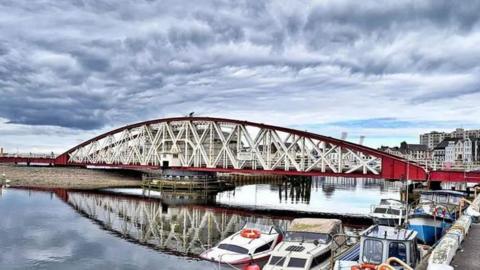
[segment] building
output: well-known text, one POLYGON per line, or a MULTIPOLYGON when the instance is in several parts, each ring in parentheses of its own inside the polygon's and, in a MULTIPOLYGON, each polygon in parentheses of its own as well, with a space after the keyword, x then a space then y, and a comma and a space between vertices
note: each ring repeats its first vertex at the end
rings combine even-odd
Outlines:
POLYGON ((405 158, 407 158, 411 160, 430 160, 431 158, 431 152, 428 147, 428 146, 421 144, 409 144, 404 141, 400 145, 400 152, 402 152, 405 158))
POLYGON ((417 161, 431 160, 431 152, 426 145, 420 144, 409 144, 404 141, 400 145, 400 147, 393 147, 383 146, 378 149, 382 151, 394 155, 407 159, 417 161))
POLYGON ((463 139, 457 138, 447 138, 445 139, 433 149, 432 158, 434 161, 442 163, 471 163, 480 162, 480 139, 471 137, 472 138, 468 138, 463 139))
POLYGON ((428 146, 429 149, 433 150, 439 143, 448 138, 451 139, 462 139, 467 138, 476 139, 480 139, 480 129, 472 130, 466 130, 462 128, 458 128, 454 131, 449 133, 445 132, 432 131, 428 133, 422 134, 420 136, 420 144, 428 146))
POLYGON ((448 134, 449 136, 447 137, 452 138, 460 138, 458 139, 465 138, 476 138, 474 139, 480 138, 480 129, 474 130, 466 130, 462 128, 457 128, 456 130, 448 134))
POLYGON ((446 150, 447 146, 449 146, 450 141, 446 140, 444 140, 436 146, 434 148, 432 151, 432 160, 437 163, 441 163, 445 162, 446 156, 446 150))
POLYGON ((399 147, 395 147, 381 146, 378 150, 385 152, 392 155, 398 156, 403 158, 403 156, 402 152, 401 152, 399 147))
POLYGON ((428 133, 422 134, 420 136, 420 143, 421 145, 425 145, 430 149, 434 149, 438 144, 444 140, 448 133, 442 132, 433 131, 428 133))

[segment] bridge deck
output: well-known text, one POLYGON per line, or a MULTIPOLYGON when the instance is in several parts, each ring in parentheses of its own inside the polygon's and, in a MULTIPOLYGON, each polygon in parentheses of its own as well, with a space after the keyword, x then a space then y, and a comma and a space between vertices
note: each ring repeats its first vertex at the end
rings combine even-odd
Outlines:
MULTIPOLYGON (((308 172, 277 170, 262 170, 230 169, 214 167, 215 168, 193 167, 176 167, 176 169, 181 170, 208 171, 213 172, 236 173, 259 174, 293 175, 316 176, 334 176, 343 177, 366 178, 382 178, 382 175, 366 174, 356 174, 352 173, 348 174, 343 173, 321 172, 316 171, 308 172)), ((58 164, 58 158, 46 157, 41 157, 4 156, 0 156, 0 163, 23 163, 31 165, 36 164, 42 164, 66 166, 70 166, 96 168, 127 169, 159 169, 159 166, 143 165, 104 164, 66 164, 58 164)), ((440 170, 428 172, 428 178, 430 181, 449 182, 465 182, 480 183, 480 171, 462 172, 464 171, 453 171, 440 170)), ((428 179, 420 178, 410 178, 410 180, 417 181, 424 181, 428 179)))

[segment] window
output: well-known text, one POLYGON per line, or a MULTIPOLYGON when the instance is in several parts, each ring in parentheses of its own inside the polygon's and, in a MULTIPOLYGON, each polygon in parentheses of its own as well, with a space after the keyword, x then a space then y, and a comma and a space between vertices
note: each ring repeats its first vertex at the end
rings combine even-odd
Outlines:
POLYGON ((310 268, 313 268, 321 264, 331 256, 331 250, 328 250, 328 251, 322 254, 317 256, 312 259, 312 264, 311 262, 310 268))
POLYGON ((242 247, 234 245, 228 244, 221 244, 217 247, 220 249, 221 249, 225 250, 230 251, 241 254, 248 254, 248 250, 242 247))
POLYGON ((288 267, 299 268, 304 268, 306 261, 306 259, 297 258, 291 257, 288 263, 288 267))
POLYGON ((290 241, 310 241, 312 242, 316 240, 320 242, 318 243, 325 244, 331 241, 331 237, 329 234, 323 233, 300 232, 299 232, 287 232, 285 235, 285 239, 289 240, 290 241))
POLYGON ((259 247, 255 250, 254 254, 255 254, 269 250, 270 250, 271 247, 273 243, 273 241, 270 242, 259 247))
POLYGON ((398 215, 400 215, 400 211, 396 209, 388 209, 387 214, 398 215))
POLYGON ((283 266, 283 265, 285 261, 285 257, 273 256, 272 256, 270 260, 269 265, 282 266, 283 266))
POLYGON ((383 244, 382 242, 377 240, 368 239, 364 241, 363 250, 363 259, 362 257, 363 262, 367 262, 372 263, 379 264, 383 262, 383 244))
POLYGON ((404 243, 400 242, 391 242, 389 245, 389 256, 387 257, 395 257, 405 262, 407 262, 407 260, 406 247, 404 243))
POLYGON ((374 213, 383 213, 381 214, 386 213, 387 209, 383 208, 376 208, 374 211, 374 213))

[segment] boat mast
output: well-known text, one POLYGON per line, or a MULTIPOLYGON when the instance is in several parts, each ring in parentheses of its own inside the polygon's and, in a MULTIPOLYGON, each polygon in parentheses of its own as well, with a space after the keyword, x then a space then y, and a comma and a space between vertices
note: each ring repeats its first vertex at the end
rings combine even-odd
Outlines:
POLYGON ((408 184, 409 178, 409 154, 407 149, 407 161, 406 178, 406 190, 405 207, 405 220, 404 224, 407 224, 408 220, 409 204, 408 205, 409 195, 409 182, 408 184))

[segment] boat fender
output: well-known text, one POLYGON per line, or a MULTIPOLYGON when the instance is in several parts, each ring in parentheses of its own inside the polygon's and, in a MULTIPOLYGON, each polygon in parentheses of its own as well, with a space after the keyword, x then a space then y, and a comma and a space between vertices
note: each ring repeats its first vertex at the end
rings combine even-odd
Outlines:
POLYGON ((376 270, 395 270, 395 268, 394 267, 387 264, 383 264, 377 267, 379 268, 376 270))
POLYGON ((261 270, 259 266, 256 264, 250 264, 246 266, 242 269, 245 270, 261 270))

